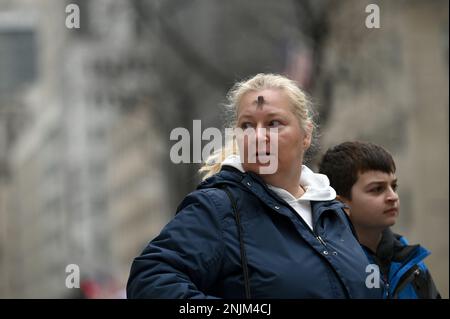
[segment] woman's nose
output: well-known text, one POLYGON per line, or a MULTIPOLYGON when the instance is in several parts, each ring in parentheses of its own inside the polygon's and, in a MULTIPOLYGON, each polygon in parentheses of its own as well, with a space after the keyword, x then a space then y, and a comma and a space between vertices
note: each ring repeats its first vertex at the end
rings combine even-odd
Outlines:
POLYGON ((268 141, 268 129, 267 129, 263 127, 258 126, 256 129, 256 137, 258 142, 264 142, 268 141))

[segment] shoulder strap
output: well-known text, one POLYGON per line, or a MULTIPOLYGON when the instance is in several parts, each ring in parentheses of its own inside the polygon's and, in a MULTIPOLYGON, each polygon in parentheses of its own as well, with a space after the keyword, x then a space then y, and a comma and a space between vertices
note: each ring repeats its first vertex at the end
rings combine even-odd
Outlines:
POLYGON ((237 208, 236 201, 229 190, 225 185, 221 185, 220 189, 223 189, 229 198, 232 206, 234 216, 236 221, 239 240, 240 248, 241 264, 243 271, 244 278, 245 294, 246 299, 250 299, 251 297, 249 280, 248 265, 242 233, 242 228, 240 220, 240 214, 237 208))

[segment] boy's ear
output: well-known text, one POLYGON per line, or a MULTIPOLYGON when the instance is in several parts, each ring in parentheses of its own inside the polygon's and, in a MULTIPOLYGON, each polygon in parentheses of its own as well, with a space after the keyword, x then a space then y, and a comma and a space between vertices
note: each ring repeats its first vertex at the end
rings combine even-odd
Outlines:
POLYGON ((343 197, 339 195, 336 195, 336 200, 337 200, 341 202, 346 206, 343 208, 347 215, 350 216, 350 209, 348 205, 347 200, 343 197))

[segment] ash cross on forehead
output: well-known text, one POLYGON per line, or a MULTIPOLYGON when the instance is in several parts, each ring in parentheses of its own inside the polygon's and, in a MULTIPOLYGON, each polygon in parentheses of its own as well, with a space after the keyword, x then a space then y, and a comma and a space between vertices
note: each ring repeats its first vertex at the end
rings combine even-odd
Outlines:
POLYGON ((258 95, 257 101, 255 101, 257 105, 257 108, 262 108, 265 102, 264 99, 264 97, 260 95, 259 97, 258 95))

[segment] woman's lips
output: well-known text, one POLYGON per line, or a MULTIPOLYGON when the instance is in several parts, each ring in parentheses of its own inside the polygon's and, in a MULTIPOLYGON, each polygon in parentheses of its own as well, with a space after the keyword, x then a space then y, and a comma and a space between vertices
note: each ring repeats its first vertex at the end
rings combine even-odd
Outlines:
POLYGON ((274 155, 269 153, 265 154, 261 154, 257 153, 255 156, 256 163, 263 164, 268 164, 274 161, 275 159, 274 155))

